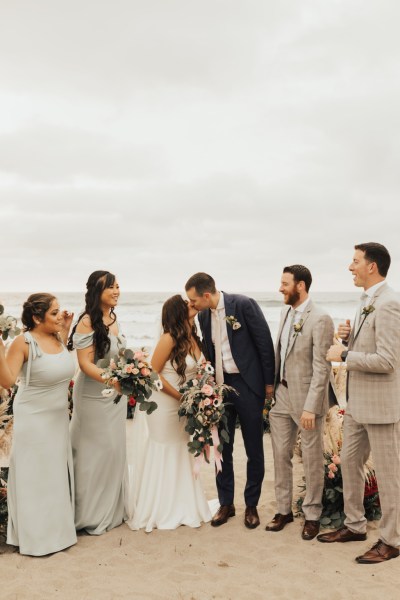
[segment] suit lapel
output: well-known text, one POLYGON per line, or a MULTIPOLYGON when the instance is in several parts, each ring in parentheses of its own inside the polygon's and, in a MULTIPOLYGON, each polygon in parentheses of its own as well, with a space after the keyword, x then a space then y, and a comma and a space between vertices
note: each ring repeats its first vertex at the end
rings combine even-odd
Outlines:
MULTIPOLYGON (((301 316, 301 318, 299 322, 302 321, 302 330, 312 310, 313 306, 311 300, 310 300, 305 310, 301 316)), ((287 358, 292 349, 299 334, 295 332, 291 335, 291 336, 289 340, 287 352, 286 354, 286 358, 287 358)))
MULTIPOLYGON (((352 346, 355 342, 369 314, 364 314, 360 319, 360 323, 356 331, 353 327, 353 329, 350 335, 350 337, 348 347, 352 346), (354 330, 354 334, 353 336, 353 332, 354 330)), ((367 306, 373 306, 377 298, 381 293, 383 291, 387 288, 387 284, 384 284, 375 292, 371 300, 367 306)))
MULTIPOLYGON (((224 301, 225 311, 226 317, 231 316, 231 315, 236 317, 235 312, 235 304, 234 300, 231 295, 223 293, 224 295, 224 301)), ((232 326, 229 325, 227 321, 225 321, 225 325, 227 329, 227 333, 229 341, 230 346, 232 349, 233 330, 232 326)))

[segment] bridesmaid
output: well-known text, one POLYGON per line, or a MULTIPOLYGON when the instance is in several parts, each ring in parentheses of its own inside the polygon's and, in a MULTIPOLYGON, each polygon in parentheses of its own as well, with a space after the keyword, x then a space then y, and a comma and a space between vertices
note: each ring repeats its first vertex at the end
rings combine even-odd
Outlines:
POLYGON ((85 308, 71 334, 68 345, 69 349, 76 348, 79 365, 81 370, 74 385, 73 398, 74 409, 71 422, 71 437, 74 461, 75 484, 76 488, 75 522, 77 530, 84 529, 90 534, 99 535, 121 524, 125 518, 124 503, 127 473, 126 452, 126 403, 122 399, 117 405, 113 401, 117 394, 118 384, 114 396, 103 398, 102 393, 105 387, 101 374, 103 370, 97 364, 100 359, 109 359, 118 353, 119 349, 125 346, 125 340, 120 331, 114 309, 117 304, 120 292, 115 276, 107 271, 95 271, 88 279, 85 300, 85 308))
POLYGON ((6 358, 3 343, 0 344, 0 385, 7 388, 13 385, 20 373, 20 383, 14 402, 14 426, 8 484, 8 520, 7 543, 18 547, 21 554, 40 556, 60 551, 76 543, 77 539, 74 524, 73 479, 72 453, 69 436, 68 385, 74 373, 74 362, 65 346, 73 315, 67 311, 61 312, 57 299, 50 294, 38 293, 30 296, 23 306, 22 319, 25 333, 14 340, 6 358))

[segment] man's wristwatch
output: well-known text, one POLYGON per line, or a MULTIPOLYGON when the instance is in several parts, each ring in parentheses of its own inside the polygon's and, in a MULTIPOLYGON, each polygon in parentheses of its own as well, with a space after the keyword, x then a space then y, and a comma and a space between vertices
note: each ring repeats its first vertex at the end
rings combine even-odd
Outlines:
POLYGON ((348 350, 344 350, 341 354, 341 359, 344 363, 345 362, 348 354, 348 350))

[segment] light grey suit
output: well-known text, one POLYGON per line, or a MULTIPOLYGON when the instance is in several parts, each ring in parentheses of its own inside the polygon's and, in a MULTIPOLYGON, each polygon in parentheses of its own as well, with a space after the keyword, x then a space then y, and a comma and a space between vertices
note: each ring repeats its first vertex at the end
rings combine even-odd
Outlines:
POLYGON ((364 533, 366 529, 366 521, 363 504, 364 490, 364 477, 363 466, 371 450, 380 494, 382 517, 380 528, 382 541, 394 547, 400 546, 400 303, 394 291, 385 282, 375 293, 370 303, 375 309, 366 316, 362 316, 359 326, 351 331, 348 345, 349 351, 347 358, 348 382, 348 402, 344 423, 344 439, 342 453, 342 469, 344 488, 344 508, 346 515, 345 525, 353 531, 364 533))
POLYGON ((306 307, 302 316, 302 327, 299 333, 291 332, 285 359, 285 377, 287 388, 280 383, 281 347, 281 335, 291 307, 286 307, 282 310, 281 321, 275 350, 276 354, 275 404, 270 413, 271 434, 274 458, 275 480, 275 491, 277 503, 277 513, 288 514, 292 509, 293 482, 292 471, 292 459, 299 428, 300 418, 304 410, 316 414, 316 426, 314 430, 301 430, 303 464, 306 481, 306 495, 302 506, 306 520, 318 520, 322 510, 321 502, 324 482, 324 465, 322 437, 323 433, 323 417, 328 409, 329 400, 328 389, 330 369, 330 363, 326 361, 326 353, 332 343, 334 332, 334 325, 330 316, 318 307, 310 300, 306 307))

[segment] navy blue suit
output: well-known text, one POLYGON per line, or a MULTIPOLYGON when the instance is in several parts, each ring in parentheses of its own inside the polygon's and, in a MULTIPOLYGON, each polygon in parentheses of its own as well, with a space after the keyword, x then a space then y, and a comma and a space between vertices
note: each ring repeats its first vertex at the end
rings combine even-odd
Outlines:
MULTIPOLYGON (((224 374, 224 382, 237 390, 240 395, 230 394, 224 399, 227 403, 228 425, 230 440, 229 444, 224 444, 222 473, 217 474, 217 486, 220 504, 229 505, 234 503, 234 476, 232 455, 237 416, 240 421, 244 443, 248 460, 247 465, 247 480, 244 494, 246 506, 257 506, 264 476, 263 427, 263 411, 265 395, 265 384, 274 385, 274 349, 269 327, 259 306, 253 299, 240 295, 223 293, 226 316, 234 316, 241 328, 234 330, 230 324, 226 323, 228 337, 232 355, 240 374, 224 374)), ((207 309, 199 313, 199 321, 202 332, 206 357, 215 367, 215 350, 212 342, 211 325, 211 310, 207 309)))

